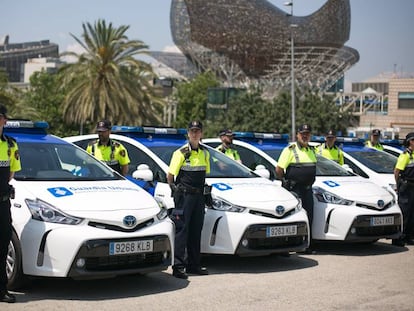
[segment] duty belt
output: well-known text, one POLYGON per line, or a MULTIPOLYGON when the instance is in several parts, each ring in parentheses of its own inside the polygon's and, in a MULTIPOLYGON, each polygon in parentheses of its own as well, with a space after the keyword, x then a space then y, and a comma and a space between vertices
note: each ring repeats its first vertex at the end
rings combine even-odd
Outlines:
POLYGON ((195 194, 199 194, 203 193, 203 189, 191 187, 179 186, 178 187, 178 191, 185 193, 195 194))

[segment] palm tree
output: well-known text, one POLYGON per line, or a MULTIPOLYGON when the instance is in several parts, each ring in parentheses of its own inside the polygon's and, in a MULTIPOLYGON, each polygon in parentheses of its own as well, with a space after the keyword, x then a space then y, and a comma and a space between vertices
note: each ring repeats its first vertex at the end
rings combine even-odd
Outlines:
POLYGON ((113 122, 131 125, 145 123, 160 124, 163 101, 156 97, 150 82, 154 76, 151 66, 143 61, 133 58, 139 54, 146 54, 148 46, 139 40, 129 40, 125 34, 130 26, 121 26, 115 29, 110 22, 108 26, 104 20, 98 20, 93 26, 89 23, 83 24, 83 42, 71 33, 71 36, 84 48, 85 52, 78 54, 74 52, 66 52, 61 55, 75 57, 78 62, 66 64, 60 71, 61 87, 67 91, 63 104, 63 113, 65 121, 81 124, 107 118, 113 122))

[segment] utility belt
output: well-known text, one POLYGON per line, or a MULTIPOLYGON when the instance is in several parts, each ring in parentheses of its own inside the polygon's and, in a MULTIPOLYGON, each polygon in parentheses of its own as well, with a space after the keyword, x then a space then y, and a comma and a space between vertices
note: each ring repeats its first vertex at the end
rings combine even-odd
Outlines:
POLYGON ((0 202, 4 202, 9 200, 10 199, 14 199, 15 197, 15 188, 11 185, 9 185, 9 189, 8 193, 0 193, 0 202))
POLYGON ((203 194, 204 190, 203 188, 199 188, 193 187, 184 186, 180 184, 180 185, 177 186, 177 191, 182 193, 195 194, 203 194))
POLYGON ((282 182, 282 187, 283 187, 288 190, 291 191, 295 188, 299 188, 301 189, 308 190, 312 188, 312 185, 301 183, 298 182, 290 179, 283 179, 282 182))
POLYGON ((398 192, 402 193, 406 191, 409 188, 413 190, 412 188, 414 188, 414 180, 412 180, 400 179, 398 182, 398 192))

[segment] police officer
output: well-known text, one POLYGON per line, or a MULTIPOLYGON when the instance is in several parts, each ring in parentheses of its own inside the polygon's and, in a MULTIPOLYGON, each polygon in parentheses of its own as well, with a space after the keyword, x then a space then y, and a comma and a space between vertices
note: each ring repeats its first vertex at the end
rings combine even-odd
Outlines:
POLYGON ((414 132, 408 133, 404 142, 406 148, 404 152, 399 156, 394 170, 394 174, 397 186, 398 196, 398 202, 403 214, 403 234, 400 239, 393 240, 392 244, 399 246, 404 246, 405 244, 414 245, 414 168, 414 160, 413 156, 414 146, 414 132))
MULTIPOLYGON (((312 235, 313 207, 313 197, 312 186, 315 180, 316 172, 316 156, 314 148, 309 145, 311 130, 311 126, 307 124, 303 124, 298 129, 296 137, 297 141, 284 148, 278 160, 276 171, 278 179, 282 180, 282 186, 288 190, 296 193, 302 201, 303 208, 307 211, 310 228, 310 236, 312 235)), ((312 246, 312 237, 311 237, 310 246, 305 252, 308 253, 314 253, 312 246)))
POLYGON ((379 129, 373 129, 371 133, 371 138, 365 142, 365 146, 379 150, 383 151, 384 149, 382 145, 379 141, 381 133, 379 129))
POLYGON ((233 139, 235 135, 232 131, 231 129, 224 129, 219 132, 219 136, 221 140, 222 144, 216 147, 216 151, 217 150, 223 153, 227 156, 236 161, 240 163, 242 163, 240 156, 237 150, 233 148, 233 139))
POLYGON ((124 176, 128 173, 128 165, 130 162, 127 151, 124 146, 120 143, 111 139, 110 140, 111 126, 111 122, 107 120, 103 120, 97 123, 96 131, 97 131, 99 138, 97 141, 94 141, 89 144, 86 150, 89 153, 93 155, 98 159, 104 162, 113 169, 119 173, 124 176))
POLYGON ((317 152, 321 155, 326 158, 334 161, 341 165, 345 164, 344 163, 344 158, 343 151, 335 144, 336 140, 336 136, 334 130, 330 130, 326 133, 325 138, 325 143, 324 143, 317 147, 317 152))
POLYGON ((7 284, 8 280, 6 270, 6 264, 8 249, 12 234, 11 204, 9 199, 14 197, 14 188, 8 183, 13 177, 15 172, 20 170, 21 166, 17 144, 15 140, 8 136, 4 135, 3 130, 4 126, 7 122, 7 111, 6 107, 0 104, 0 302, 14 303, 16 299, 15 296, 7 291, 7 284))
POLYGON ((207 149, 200 145, 200 141, 202 137, 202 123, 198 121, 191 121, 188 127, 188 144, 174 152, 169 166, 169 170, 167 178, 174 198, 175 207, 172 213, 172 218, 175 223, 176 229, 174 254, 173 275, 178 278, 187 279, 187 273, 202 275, 207 275, 208 271, 205 267, 201 267, 200 245, 201 233, 204 220, 205 198, 205 180, 206 174, 210 172, 210 155, 207 149))

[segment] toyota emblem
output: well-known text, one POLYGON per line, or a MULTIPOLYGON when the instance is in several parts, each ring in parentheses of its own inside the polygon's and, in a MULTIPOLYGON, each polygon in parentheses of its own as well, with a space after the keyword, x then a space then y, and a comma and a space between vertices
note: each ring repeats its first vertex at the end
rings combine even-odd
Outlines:
POLYGON ((123 220, 123 224, 128 227, 133 227, 136 223, 136 218, 134 216, 130 215, 126 216, 125 216, 123 220))
POLYGON ((385 202, 382 200, 378 200, 377 205, 381 208, 383 208, 385 206, 385 202))
POLYGON ((283 206, 279 205, 280 206, 277 206, 275 210, 278 215, 283 215, 284 211, 285 213, 285 208, 283 206))

